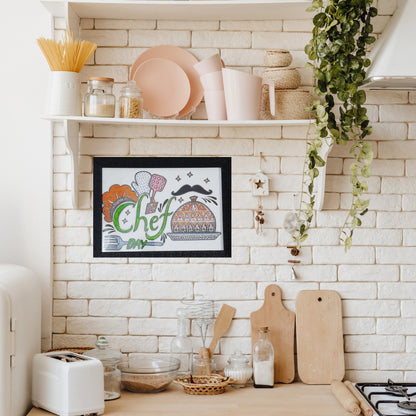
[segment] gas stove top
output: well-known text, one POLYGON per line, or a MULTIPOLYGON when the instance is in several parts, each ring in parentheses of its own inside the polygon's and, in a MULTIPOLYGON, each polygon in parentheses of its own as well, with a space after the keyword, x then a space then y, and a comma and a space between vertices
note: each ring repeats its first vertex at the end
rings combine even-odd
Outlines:
POLYGON ((412 415, 416 416, 416 383, 395 383, 389 379, 387 383, 356 383, 357 388, 366 400, 373 408, 376 414, 380 416, 395 416, 412 415))

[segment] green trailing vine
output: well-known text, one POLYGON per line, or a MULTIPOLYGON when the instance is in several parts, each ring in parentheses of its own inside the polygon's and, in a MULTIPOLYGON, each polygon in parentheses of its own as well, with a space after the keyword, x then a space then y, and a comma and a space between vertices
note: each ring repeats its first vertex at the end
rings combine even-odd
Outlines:
POLYGON ((350 152, 354 160, 350 165, 352 193, 352 203, 345 222, 340 232, 340 241, 344 244, 346 252, 351 246, 354 230, 362 224, 362 217, 368 210, 369 200, 361 198, 363 193, 369 189, 366 180, 371 174, 371 163, 373 158, 372 145, 364 140, 372 131, 367 114, 367 110, 363 106, 366 101, 366 92, 361 89, 366 73, 366 68, 372 63, 366 56, 368 46, 375 42, 371 19, 377 15, 377 9, 371 6, 374 0, 313 0, 309 11, 314 11, 312 39, 304 49, 310 61, 306 66, 312 69, 316 83, 315 93, 323 99, 314 102, 308 110, 313 112, 315 131, 312 138, 307 143, 307 147, 300 205, 296 230, 293 235, 299 248, 308 236, 308 231, 312 223, 315 203, 314 184, 319 174, 319 167, 325 166, 325 161, 320 153, 325 145, 351 145, 350 152))

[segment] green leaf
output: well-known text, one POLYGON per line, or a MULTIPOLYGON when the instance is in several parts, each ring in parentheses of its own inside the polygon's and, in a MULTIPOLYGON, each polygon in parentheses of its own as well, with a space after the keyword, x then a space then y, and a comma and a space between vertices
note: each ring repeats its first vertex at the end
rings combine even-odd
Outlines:
POLYGON ((371 175, 371 167, 369 166, 363 166, 361 170, 361 175, 365 178, 369 178, 371 175))
POLYGON ((349 237, 345 239, 344 243, 345 247, 345 251, 347 252, 352 246, 352 239, 353 238, 349 237))
POLYGON ((316 14, 313 19, 313 22, 315 26, 321 28, 325 25, 325 22, 326 14, 322 12, 317 14, 316 14))
POLYGON ((324 106, 320 105, 317 108, 317 115, 319 118, 323 118, 326 114, 326 112, 324 106))
POLYGON ((364 90, 361 90, 357 92, 357 104, 362 105, 366 102, 366 94, 364 90))
POLYGON ((358 171, 358 165, 355 163, 351 163, 349 169, 352 174, 356 175, 358 171))
POLYGON ((321 167, 325 166, 325 162, 321 157, 317 155, 315 158, 316 166, 321 167))

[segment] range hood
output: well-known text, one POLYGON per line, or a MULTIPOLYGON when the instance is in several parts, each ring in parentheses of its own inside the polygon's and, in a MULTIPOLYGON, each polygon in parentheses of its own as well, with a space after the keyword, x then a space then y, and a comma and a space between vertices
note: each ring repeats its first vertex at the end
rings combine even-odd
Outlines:
POLYGON ((372 63, 368 69, 364 87, 368 89, 411 90, 416 90, 416 0, 401 0, 394 15, 389 21, 388 24, 369 55, 372 63))

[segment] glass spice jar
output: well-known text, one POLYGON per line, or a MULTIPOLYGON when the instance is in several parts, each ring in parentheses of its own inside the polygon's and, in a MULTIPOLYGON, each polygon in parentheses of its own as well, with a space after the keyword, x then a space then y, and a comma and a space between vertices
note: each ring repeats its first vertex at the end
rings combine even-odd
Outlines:
POLYGON ((236 380, 230 386, 237 388, 245 387, 252 375, 252 369, 250 365, 249 361, 246 357, 242 355, 241 351, 238 350, 232 354, 227 363, 228 363, 224 369, 224 374, 234 380, 236 380))
POLYGON ((87 117, 107 117, 111 118, 115 117, 115 97, 112 92, 114 80, 113 78, 96 77, 90 77, 88 80, 88 91, 84 98, 84 115, 87 117))
POLYGON ((119 100, 120 114, 119 112, 120 118, 143 118, 143 103, 142 92, 140 88, 136 85, 135 81, 132 80, 127 82, 125 87, 121 90, 121 94, 119 100))
POLYGON ((216 371, 216 364, 214 358, 205 357, 201 357, 198 355, 194 355, 193 360, 192 371, 192 375, 200 376, 204 376, 214 374, 216 371))
POLYGON ((272 388, 274 385, 274 350, 268 336, 269 331, 268 327, 260 327, 258 331, 259 337, 258 341, 254 344, 253 353, 253 375, 254 387, 261 388, 272 388))
POLYGON ((96 349, 91 350, 84 353, 85 355, 98 359, 102 362, 104 369, 104 401, 117 399, 120 397, 121 385, 121 372, 117 367, 121 360, 122 356, 121 352, 109 348, 109 341, 103 336, 99 336, 96 342, 96 349))

